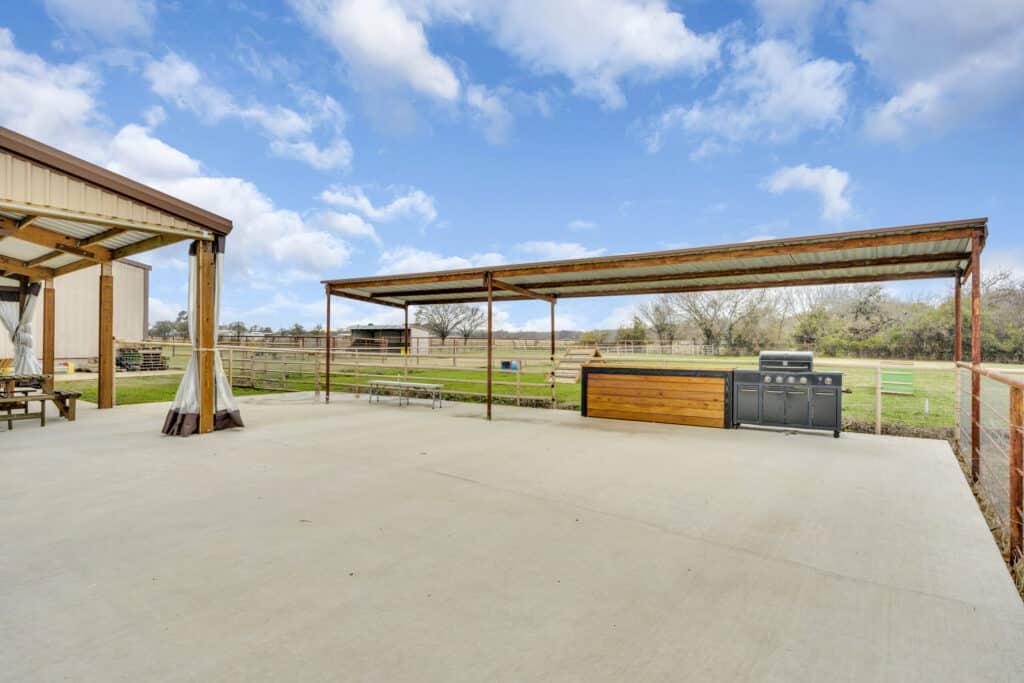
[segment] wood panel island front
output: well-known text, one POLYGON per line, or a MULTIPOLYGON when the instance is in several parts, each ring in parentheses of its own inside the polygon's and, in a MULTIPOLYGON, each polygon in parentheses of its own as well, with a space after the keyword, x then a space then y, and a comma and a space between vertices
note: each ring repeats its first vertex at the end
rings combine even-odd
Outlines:
POLYGON ((644 365, 622 365, 584 364, 582 377, 581 410, 583 416, 724 428, 732 428, 732 369, 679 369, 644 365))

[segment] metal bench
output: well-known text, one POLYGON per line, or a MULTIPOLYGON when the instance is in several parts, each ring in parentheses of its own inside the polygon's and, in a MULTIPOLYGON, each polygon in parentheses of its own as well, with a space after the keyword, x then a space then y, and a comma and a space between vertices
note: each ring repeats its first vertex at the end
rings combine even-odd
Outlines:
POLYGON ((382 380, 370 380, 368 384, 370 388, 369 395, 369 402, 372 402, 375 396, 380 403, 380 397, 385 389, 397 389, 400 406, 404 396, 406 405, 409 405, 409 395, 413 390, 430 394, 432 409, 442 407, 442 391, 445 385, 402 381, 382 380))

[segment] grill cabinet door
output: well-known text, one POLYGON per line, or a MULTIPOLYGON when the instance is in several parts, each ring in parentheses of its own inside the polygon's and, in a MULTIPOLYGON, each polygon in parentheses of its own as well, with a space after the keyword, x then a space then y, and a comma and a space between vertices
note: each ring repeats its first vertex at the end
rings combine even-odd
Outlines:
POLYGON ((806 389, 787 389, 785 393, 785 424, 797 426, 810 424, 810 406, 808 392, 806 389))
POLYGON ((743 423, 756 423, 760 421, 759 397, 759 389, 757 385, 738 384, 734 399, 736 402, 735 421, 743 423))
POLYGON ((784 425, 786 412, 786 394, 785 390, 779 389, 771 389, 765 388, 763 395, 763 412, 762 423, 769 424, 784 425))
POLYGON ((837 428, 838 422, 836 411, 837 410, 836 389, 828 389, 814 388, 812 400, 812 422, 813 426, 825 428, 837 428))

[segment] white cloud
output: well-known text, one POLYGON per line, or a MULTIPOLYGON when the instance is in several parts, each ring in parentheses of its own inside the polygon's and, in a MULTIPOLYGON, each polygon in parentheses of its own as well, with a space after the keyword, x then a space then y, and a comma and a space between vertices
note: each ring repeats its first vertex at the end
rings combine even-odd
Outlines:
POLYGON ((546 241, 526 241, 515 246, 517 250, 528 256, 544 260, 557 260, 592 257, 602 255, 606 250, 602 248, 596 249, 588 248, 578 243, 546 241))
POLYGON ((490 252, 474 254, 468 257, 452 256, 444 256, 435 252, 428 251, 408 246, 404 246, 384 251, 380 257, 380 273, 406 273, 488 266, 501 264, 507 261, 501 253, 490 252))
POLYGON ((94 156, 103 153, 102 147, 90 135, 90 126, 98 122, 95 94, 100 85, 100 77, 91 67, 81 64, 53 65, 34 54, 23 52, 16 47, 13 34, 7 28, 0 28, 0 107, 0 122, 13 130, 82 156, 94 156))
POLYGON ((848 174, 831 166, 811 167, 803 165, 781 168, 763 182, 763 187, 774 195, 794 190, 812 192, 818 194, 822 202, 822 214, 824 218, 832 220, 844 217, 850 212, 851 206, 848 194, 850 179, 848 174))
POLYGON ((174 321, 177 317, 178 313, 186 307, 178 303, 169 303, 155 297, 149 297, 149 322, 151 325, 156 322, 169 320, 174 321))
POLYGON ((200 171, 199 162, 151 135, 147 129, 137 125, 130 124, 123 127, 110 141, 110 152, 111 158, 107 165, 109 169, 128 177, 145 178, 147 182, 157 182, 198 175, 200 171))
POLYGON ((762 28, 764 32, 773 35, 790 35, 803 44, 811 35, 814 20, 819 16, 829 0, 754 0, 754 4, 762 19, 762 28))
POLYGON ((493 144, 499 144, 506 141, 510 130, 513 124, 513 117, 498 93, 483 86, 477 85, 469 85, 466 90, 466 101, 477 119, 481 121, 487 141, 493 144))
POLYGON ((301 161, 319 170, 344 169, 350 167, 353 154, 351 146, 342 134, 345 121, 344 109, 332 97, 304 89, 296 90, 303 112, 278 105, 269 106, 259 103, 239 104, 227 90, 208 82, 196 65, 174 53, 169 53, 159 60, 154 60, 146 65, 144 72, 153 92, 185 110, 192 112, 207 124, 215 124, 229 118, 253 124, 271 138, 270 151, 278 157, 301 161), (327 141, 321 144, 313 139, 318 132, 327 141))
POLYGON ((308 28, 325 39, 342 55, 358 87, 373 88, 405 86, 430 97, 446 101, 454 101, 459 97, 460 83, 449 64, 431 52, 422 22, 410 17, 398 1, 387 0, 291 0, 292 5, 308 28))
POLYGON ((148 128, 154 128, 159 126, 166 121, 166 112, 162 106, 156 105, 146 109, 143 113, 143 118, 148 128))
POLYGON ((608 107, 615 108, 626 104, 621 83, 626 80, 650 80, 684 72, 699 75, 717 61, 720 41, 716 35, 699 35, 687 27, 683 15, 674 11, 662 0, 591 0, 585 3, 577 0, 522 0, 518 2, 491 0, 472 2, 441 0, 432 4, 437 14, 475 24, 491 34, 496 45, 539 74, 562 74, 571 81, 577 94, 598 98, 608 107))
POLYGON ((951 0, 875 0, 871 2, 854 2, 849 10, 849 24, 854 48, 878 78, 895 91, 891 98, 868 112, 865 125, 868 134, 880 139, 899 139, 922 127, 934 130, 952 126, 977 112, 999 107, 1024 95, 1024 4, 1018 0, 978 0, 968 3, 951 0))
POLYGON ((683 15, 670 9, 665 0, 560 0, 521 0, 512 3, 505 0, 290 0, 308 29, 326 39, 343 57, 358 88, 375 89, 403 86, 438 100, 454 102, 459 98, 461 85, 450 64, 430 50, 425 28, 443 22, 467 24, 486 33, 499 48, 510 54, 538 74, 561 74, 571 81, 577 94, 599 98, 609 108, 625 105, 622 80, 648 80, 685 71, 699 75, 718 59, 719 39, 716 35, 699 35, 686 26, 683 15))
POLYGON ((711 97, 688 106, 678 105, 665 110, 652 125, 646 139, 649 151, 658 152, 667 135, 678 129, 703 139, 694 156, 700 158, 716 151, 726 144, 736 144, 748 141, 782 142, 791 140, 806 130, 819 130, 843 123, 847 104, 847 86, 853 71, 853 65, 824 58, 812 59, 792 43, 776 40, 768 40, 753 46, 737 45, 732 48, 732 70, 711 97))
POLYGON ((319 214, 318 219, 320 223, 341 234, 350 237, 367 238, 380 245, 381 241, 373 225, 367 222, 358 215, 351 213, 342 213, 331 211, 326 211, 319 214))
POLYGON ((154 0, 104 0, 100 2, 93 0, 44 0, 44 5, 50 17, 69 33, 86 32, 107 40, 111 40, 123 36, 147 36, 151 34, 156 17, 156 6, 154 0))
POLYGON ((589 220, 579 219, 575 219, 569 222, 568 227, 569 230, 575 232, 580 232, 594 230, 597 226, 595 222, 589 220))
POLYGON ((321 200, 334 206, 357 211, 372 220, 383 222, 418 217, 426 223, 431 223, 438 217, 433 197, 419 189, 411 188, 405 194, 397 196, 385 205, 374 206, 362 187, 336 185, 324 190, 320 196, 321 200))

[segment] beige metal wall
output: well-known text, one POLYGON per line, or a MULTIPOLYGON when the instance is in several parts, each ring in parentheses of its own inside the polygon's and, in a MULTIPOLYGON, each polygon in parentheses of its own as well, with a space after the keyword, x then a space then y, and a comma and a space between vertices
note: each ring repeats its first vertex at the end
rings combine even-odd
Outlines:
MULTIPOLYGON (((95 357, 98 351, 99 295, 100 266, 96 266, 61 276, 55 280, 55 356, 59 359, 84 359, 95 357)), ((117 339, 142 340, 146 334, 147 269, 128 263, 115 262, 113 266, 114 286, 114 333, 117 339)), ((38 357, 42 354, 43 301, 40 295, 33 324, 34 345, 38 357)), ((12 344, 5 334, 0 334, 0 358, 10 358, 13 354, 12 344)))

